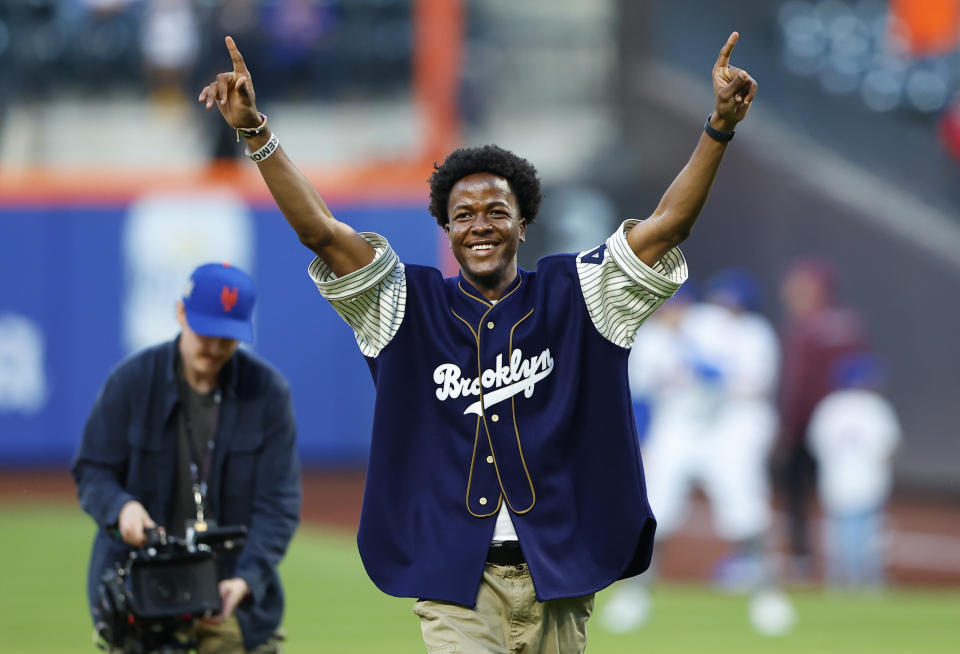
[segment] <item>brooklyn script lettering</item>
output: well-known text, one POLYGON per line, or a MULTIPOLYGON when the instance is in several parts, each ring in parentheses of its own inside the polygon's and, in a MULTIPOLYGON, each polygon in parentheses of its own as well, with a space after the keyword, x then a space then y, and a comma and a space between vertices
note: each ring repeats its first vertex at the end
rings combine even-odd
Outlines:
MULTIPOLYGON (((435 394, 441 401, 462 396, 480 395, 483 388, 483 406, 488 407, 521 392, 528 398, 533 394, 535 385, 551 373, 554 367, 554 361, 548 348, 536 356, 524 358, 521 349, 512 350, 509 365, 504 365, 502 354, 497 355, 495 367, 483 371, 480 376, 474 378, 464 377, 460 367, 451 363, 443 363, 435 369, 433 376, 434 382, 439 385, 435 394)), ((480 415, 480 402, 474 402, 464 413, 480 415)))

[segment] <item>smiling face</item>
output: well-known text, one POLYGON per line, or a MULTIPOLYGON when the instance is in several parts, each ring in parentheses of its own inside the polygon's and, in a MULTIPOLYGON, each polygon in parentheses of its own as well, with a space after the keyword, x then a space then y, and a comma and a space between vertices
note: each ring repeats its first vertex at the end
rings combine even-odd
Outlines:
POLYGON ((505 179, 489 173, 477 173, 461 178, 451 189, 448 204, 448 222, 445 226, 453 253, 465 278, 482 292, 487 299, 496 300, 517 276, 517 249, 525 234, 525 224, 520 214, 516 198, 505 179))

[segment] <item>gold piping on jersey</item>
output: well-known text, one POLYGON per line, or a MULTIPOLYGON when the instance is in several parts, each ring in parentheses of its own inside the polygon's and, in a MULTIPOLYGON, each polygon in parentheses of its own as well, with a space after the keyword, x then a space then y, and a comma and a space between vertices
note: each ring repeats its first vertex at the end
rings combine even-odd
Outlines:
POLYGON ((470 331, 470 332, 474 337, 476 343, 479 344, 479 337, 477 333, 469 322, 460 316, 451 308, 452 315, 464 323, 470 331))
POLYGON ((475 300, 489 307, 493 307, 493 304, 484 298, 481 298, 476 296, 464 289, 461 283, 461 280, 458 280, 458 287, 462 293, 475 300))
MULTIPOLYGON (((483 518, 492 516, 499 511, 502 503, 507 498, 498 470, 486 422, 483 389, 482 382, 480 388, 480 402, 481 414, 477 419, 477 427, 475 433, 473 450, 469 464, 468 481, 465 501, 468 512, 474 517, 483 518), (496 505, 491 513, 483 514, 474 513, 470 505, 470 492, 472 485, 472 475, 476 460, 476 453, 479 441, 479 428, 481 417, 484 422, 484 427, 491 449, 491 455, 494 459, 494 464, 501 492, 496 505)), ((474 338, 476 347, 478 378, 482 378, 482 363, 480 357, 480 327, 495 305, 487 300, 478 298, 465 290, 458 279, 458 286, 464 294, 482 303, 488 307, 480 318, 476 329, 466 320, 457 314, 454 308, 450 308, 452 315, 465 324, 474 338)), ((521 287, 522 277, 518 274, 518 284, 496 302, 501 302, 511 295, 521 287)), ((528 313, 521 321, 531 314, 528 313)), ((521 462, 523 460, 521 452, 521 462)), ((529 471, 527 475, 529 481, 529 471)))
POLYGON ((477 416, 476 428, 474 442, 473 452, 471 456, 466 493, 466 505, 469 513, 473 516, 479 518, 484 518, 489 517, 499 512, 503 499, 503 492, 498 498, 496 506, 490 513, 482 514, 475 513, 472 509, 470 503, 470 493, 472 485, 472 475, 476 459, 477 446, 479 442, 480 420, 480 416, 477 416))
MULTIPOLYGON (((536 503, 536 492, 523 453, 516 420, 515 396, 511 398, 511 409, 513 424, 517 442, 517 447, 524 472, 527 479, 531 494, 531 503, 526 509, 515 509, 510 501, 500 476, 499 470, 494 452, 494 463, 503 498, 510 510, 519 515, 523 514, 530 511, 536 503)), ((513 349, 512 345, 514 332, 518 325, 531 316, 535 312, 533 307, 530 311, 514 324, 510 331, 510 335, 508 349, 508 360, 512 353, 513 349)), ((489 430, 487 430, 488 442, 493 453, 492 439, 490 437, 489 430)), ((486 429, 486 420, 484 415, 484 424, 486 429)))
MULTIPOLYGON (((470 502, 470 493, 472 485, 472 475, 476 459, 476 453, 479 441, 480 425, 481 416, 477 416, 477 420, 474 441, 473 450, 468 470, 468 480, 466 492, 466 506, 468 511, 472 516, 480 518, 490 517, 499 510, 502 500, 503 495, 501 483, 501 495, 498 499, 496 508, 491 513, 483 514, 476 513, 472 510, 470 502)), ((478 370, 482 370, 480 362, 480 353, 479 334, 468 321, 460 316, 451 307, 451 312, 456 318, 460 320, 467 326, 474 338, 476 347, 477 355, 478 370)), ((486 302, 488 308, 481 318, 479 324, 482 324, 483 320, 492 309, 494 305, 486 302)), ((481 415, 482 413, 482 382, 481 384, 481 415)), ((464 293, 477 300, 477 298, 464 291, 464 293)))
MULTIPOLYGON (((462 285, 462 280, 458 278, 458 287, 462 293, 488 307, 494 306, 495 302, 492 302, 484 298, 474 295, 465 289, 462 285)), ((519 288, 520 284, 522 281, 522 277, 518 272, 516 277, 517 285, 498 300, 496 302, 502 301, 519 288)))

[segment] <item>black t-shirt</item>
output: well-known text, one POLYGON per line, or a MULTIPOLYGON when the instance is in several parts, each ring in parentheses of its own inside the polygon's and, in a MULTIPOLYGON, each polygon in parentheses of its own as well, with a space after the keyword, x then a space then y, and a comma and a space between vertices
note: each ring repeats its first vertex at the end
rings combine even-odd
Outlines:
MULTIPOLYGON (((193 491, 194 478, 190 466, 195 462, 199 482, 207 481, 219 414, 221 396, 219 388, 207 393, 200 393, 188 385, 180 373, 181 401, 177 410, 178 429, 177 452, 176 494, 171 522, 167 527, 168 533, 181 538, 185 537, 186 521, 196 519, 197 514, 193 491)), ((205 504, 205 519, 214 519, 216 514, 207 497, 205 504)))

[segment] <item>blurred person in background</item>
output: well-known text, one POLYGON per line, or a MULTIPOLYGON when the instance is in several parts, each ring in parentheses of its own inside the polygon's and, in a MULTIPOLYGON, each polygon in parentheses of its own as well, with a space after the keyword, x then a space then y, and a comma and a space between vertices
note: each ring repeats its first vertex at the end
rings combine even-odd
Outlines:
MULTIPOLYGON (((753 627, 763 633, 780 634, 791 628, 794 610, 785 596, 776 590, 774 570, 765 546, 771 522, 771 501, 767 467, 778 423, 772 398, 779 364, 779 343, 771 323, 757 311, 761 294, 759 282, 751 272, 741 269, 722 269, 707 281, 705 302, 694 302, 690 292, 675 297, 639 332, 630 360, 630 388, 635 397, 649 398, 651 431, 641 447, 646 464, 650 505, 658 520, 657 545, 661 550, 687 519, 690 498, 697 487, 703 490, 709 502, 716 532, 730 546, 731 554, 717 566, 716 583, 725 590, 751 594, 749 618, 753 627)), ((642 626, 648 617, 650 601, 646 586, 651 576, 621 584, 603 611, 602 621, 610 631, 623 632, 642 626)))
POLYGON ((875 354, 861 353, 839 358, 832 371, 836 389, 818 403, 811 419, 807 439, 818 464, 818 496, 826 514, 825 529, 826 579, 831 588, 879 588, 884 582, 883 547, 883 526, 884 508, 892 488, 892 456, 900 440, 901 430, 894 407, 879 391, 885 377, 883 363, 875 354))
POLYGON ((816 470, 806 439, 810 419, 815 406, 832 390, 831 371, 839 357, 864 350, 866 337, 860 317, 852 310, 837 306, 835 298, 835 272, 830 264, 820 259, 804 259, 794 262, 788 269, 781 283, 781 297, 785 310, 785 320, 782 327, 783 365, 779 393, 780 433, 774 457, 774 473, 783 490, 788 517, 789 553, 786 574, 797 581, 808 580, 813 574, 807 503, 812 493, 816 470))
POLYGON ((430 180, 430 212, 447 236, 461 273, 445 280, 435 268, 403 264, 382 235, 358 232, 333 217, 322 198, 290 161, 256 106, 251 74, 230 36, 225 39, 234 66, 202 90, 199 101, 217 109, 246 144, 277 204, 302 243, 316 255, 308 270, 318 289, 352 328, 377 386, 373 433, 357 544, 367 572, 379 588, 392 595, 419 598, 414 606, 428 651, 486 652, 583 652, 594 593, 620 578, 639 574, 649 566, 655 523, 647 504, 627 379, 627 358, 637 329, 686 279, 686 263, 676 246, 687 237, 705 202, 733 130, 747 114, 757 87, 751 76, 728 63, 739 35, 733 33, 721 50, 713 70, 715 105, 693 154, 648 220, 626 220, 604 244, 578 254, 542 258, 535 273, 519 270, 516 253, 539 209, 541 194, 536 170, 529 162, 496 145, 456 150, 437 166, 430 180))
POLYGON ((147 84, 155 101, 177 103, 183 100, 186 84, 197 62, 200 28, 193 0, 153 0, 146 5, 142 25, 142 45, 147 84))
POLYGON ((255 301, 254 283, 246 273, 227 264, 212 263, 200 266, 192 274, 175 312, 182 331, 175 339, 136 353, 114 370, 99 393, 89 417, 72 468, 81 506, 98 524, 88 575, 88 596, 95 624, 100 623, 98 590, 103 572, 146 543, 148 530, 160 526, 170 535, 183 539, 191 527, 201 531, 206 525, 247 526, 245 545, 220 557, 222 613, 209 620, 198 620, 183 637, 195 640, 199 653, 264 654, 280 651, 283 592, 277 568, 298 523, 301 498, 299 462, 295 447, 296 430, 289 386, 276 370, 237 343, 253 341, 252 315, 255 301))

